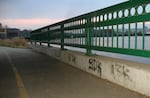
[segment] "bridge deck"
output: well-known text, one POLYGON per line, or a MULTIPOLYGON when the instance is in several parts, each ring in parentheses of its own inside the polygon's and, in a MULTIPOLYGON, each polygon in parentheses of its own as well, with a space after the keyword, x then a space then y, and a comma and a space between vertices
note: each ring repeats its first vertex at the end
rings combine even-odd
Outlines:
POLYGON ((0 98, 146 98, 145 96, 141 95, 119 86, 98 78, 92 76, 79 70, 69 66, 59 61, 45 55, 41 54, 35 52, 30 49, 18 49, 12 48, 0 47, 0 98))

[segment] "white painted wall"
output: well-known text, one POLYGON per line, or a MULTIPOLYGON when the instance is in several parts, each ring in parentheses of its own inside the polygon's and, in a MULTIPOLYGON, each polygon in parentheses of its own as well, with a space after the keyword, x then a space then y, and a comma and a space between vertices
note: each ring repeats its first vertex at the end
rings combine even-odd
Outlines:
POLYGON ((129 89, 145 95, 150 96, 150 66, 149 64, 145 64, 133 62, 130 61, 113 58, 102 56, 92 56, 90 57, 85 55, 85 54, 78 52, 71 51, 67 50, 63 50, 63 51, 57 48, 49 47, 38 46, 32 45, 31 47, 35 50, 41 52, 59 60, 66 63, 71 65, 84 71, 94 75, 100 78, 105 79, 122 86, 129 89))

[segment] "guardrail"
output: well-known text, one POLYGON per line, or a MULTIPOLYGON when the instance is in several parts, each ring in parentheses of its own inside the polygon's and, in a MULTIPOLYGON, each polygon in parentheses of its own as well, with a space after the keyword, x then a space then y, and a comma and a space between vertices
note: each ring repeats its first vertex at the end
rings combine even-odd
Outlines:
POLYGON ((74 47, 85 48, 86 49, 86 53, 87 55, 91 55, 91 50, 95 50, 102 51, 117 53, 133 55, 137 56, 150 57, 150 0, 132 0, 125 2, 112 6, 99 10, 85 14, 69 19, 50 25, 41 28, 33 31, 31 33, 31 42, 49 43, 48 44, 49 47, 51 43, 52 44, 56 44, 61 45, 61 49, 64 49, 64 46, 70 46, 74 47))

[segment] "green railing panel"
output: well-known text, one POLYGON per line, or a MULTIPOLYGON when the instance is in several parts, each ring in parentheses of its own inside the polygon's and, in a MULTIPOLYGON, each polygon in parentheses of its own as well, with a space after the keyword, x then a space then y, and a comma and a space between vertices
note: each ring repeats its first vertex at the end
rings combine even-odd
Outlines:
POLYGON ((137 56, 150 57, 150 43, 149 45, 150 37, 150 0, 132 0, 125 2, 115 5, 102 9, 92 12, 75 17, 66 20, 50 25, 40 28, 31 32, 31 41, 35 42, 39 42, 43 43, 44 42, 49 44, 56 44, 61 45, 61 48, 64 49, 64 46, 70 46, 75 47, 84 48, 87 50, 86 54, 91 56, 91 50, 96 50, 109 52, 125 54, 133 55, 137 56))

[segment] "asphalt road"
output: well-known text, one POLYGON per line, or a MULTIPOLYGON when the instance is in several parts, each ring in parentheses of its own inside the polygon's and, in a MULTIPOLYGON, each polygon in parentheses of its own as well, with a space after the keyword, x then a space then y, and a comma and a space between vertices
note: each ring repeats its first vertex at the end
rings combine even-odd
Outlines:
POLYGON ((99 79, 86 73, 79 70, 61 62, 43 54, 38 53, 30 49, 18 49, 14 48, 0 47, 0 98, 148 98, 146 97, 119 86, 111 83, 102 79, 99 79))

